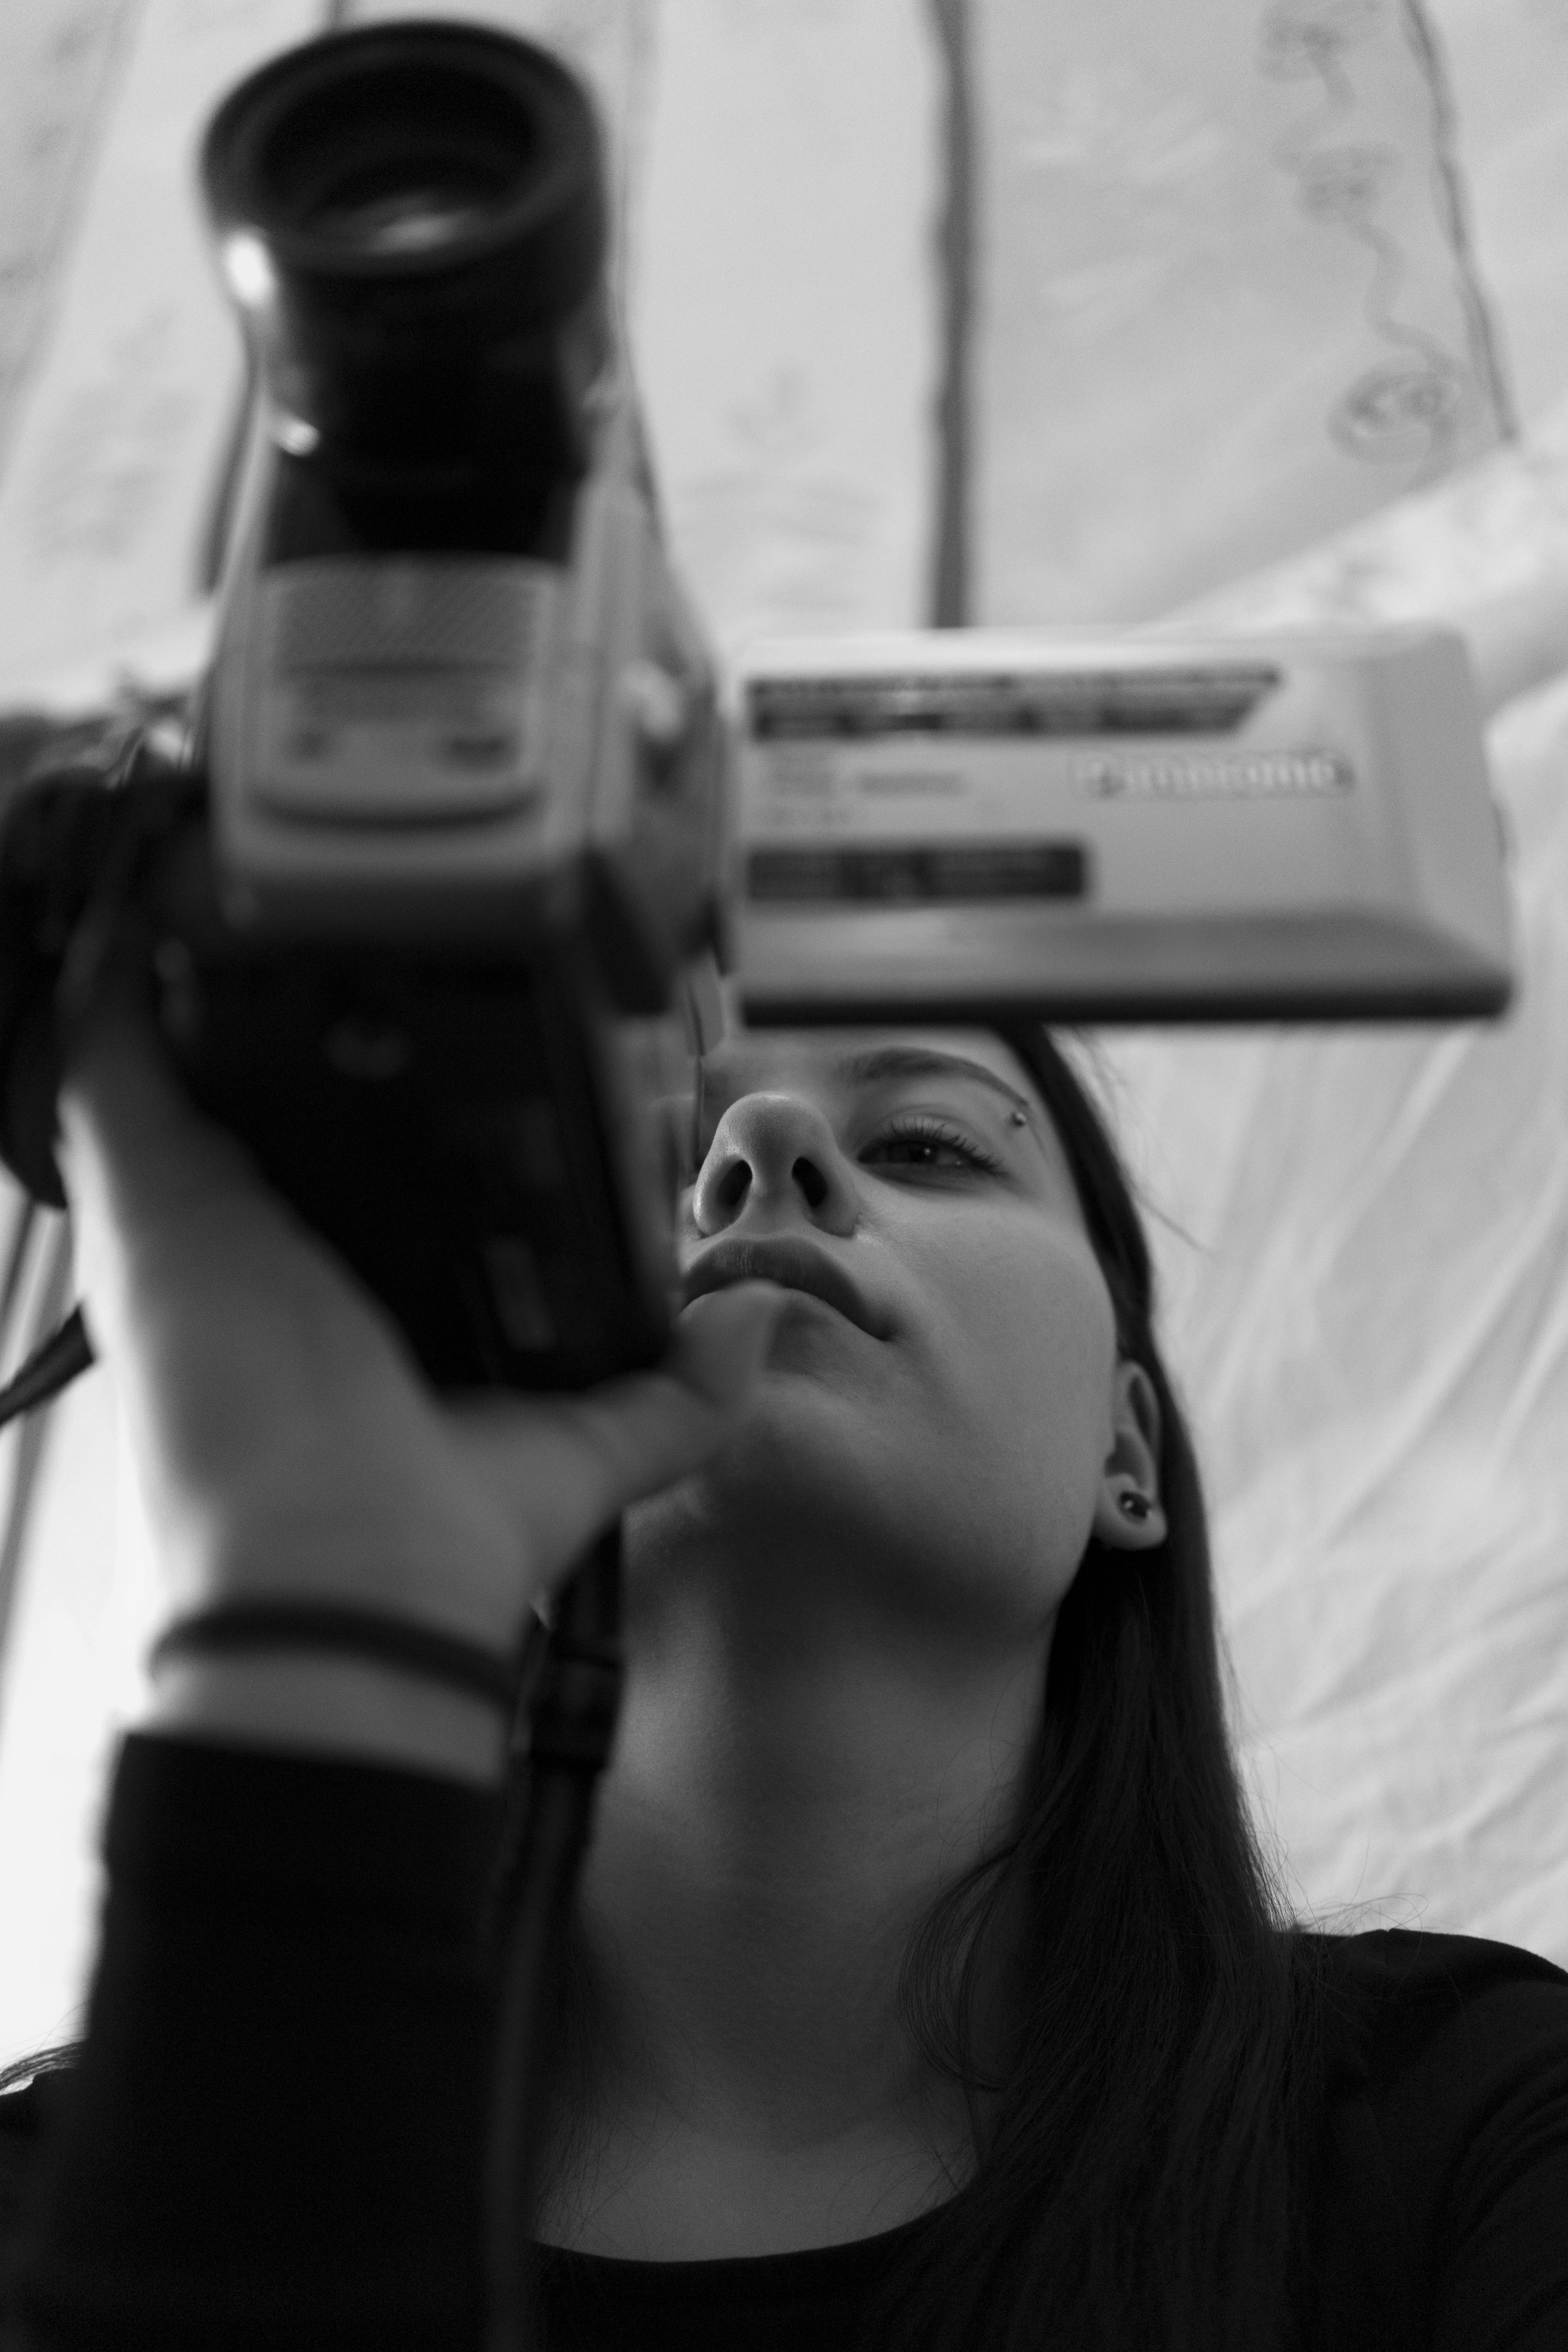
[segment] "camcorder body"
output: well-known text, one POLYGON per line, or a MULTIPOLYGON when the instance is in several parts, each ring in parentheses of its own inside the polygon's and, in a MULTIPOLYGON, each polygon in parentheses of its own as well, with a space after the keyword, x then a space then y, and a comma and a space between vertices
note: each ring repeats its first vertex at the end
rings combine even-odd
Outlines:
POLYGON ((226 99, 205 136, 201 175, 224 278, 245 326, 257 394, 231 527, 215 657, 175 756, 141 740, 111 764, 36 774, 8 806, 0 845, 0 1152, 37 1199, 64 1202, 53 1151, 61 1024, 106 953, 137 958, 167 1047, 195 1101, 247 1144, 264 1173, 387 1306, 436 1385, 574 1388, 657 1360, 668 1336, 674 1181, 658 1106, 687 1067, 683 973, 716 937, 723 742, 710 670, 663 551, 635 403, 606 296, 604 177, 593 110, 573 76, 542 50, 480 27, 413 25, 326 37, 271 60, 226 99))
POLYGON ((107 954, 137 958, 164 1039, 195 1101, 247 1143, 263 1172, 385 1304, 438 1387, 574 1388, 658 1359, 673 1311, 674 1125, 703 1024, 693 975, 725 968, 751 1022, 1474 1017, 1502 1011, 1510 993, 1506 899, 1476 709, 1458 638, 1419 629, 1300 640, 1173 638, 1155 632, 945 633, 758 649, 726 700, 666 557, 631 380, 606 285, 605 175, 591 104, 554 58, 500 32, 445 23, 384 25, 311 41, 264 65, 224 101, 205 141, 201 175, 222 272, 245 329, 255 389, 211 665, 178 745, 135 738, 95 767, 46 765, 13 793, 0 821, 0 1156, 37 1200, 64 1203, 53 1150, 62 1032, 107 954))

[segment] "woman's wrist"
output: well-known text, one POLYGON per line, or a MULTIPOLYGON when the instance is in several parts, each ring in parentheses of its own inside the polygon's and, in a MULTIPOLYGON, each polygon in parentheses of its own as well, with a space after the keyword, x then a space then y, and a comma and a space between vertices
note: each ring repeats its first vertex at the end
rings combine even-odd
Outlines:
POLYGON ((510 1726, 500 1707, 481 1697, 380 1660, 333 1654, 256 1650, 241 1655, 172 1657, 163 1662, 130 1727, 139 1731, 433 1772, 486 1786, 498 1785, 505 1773, 510 1726))

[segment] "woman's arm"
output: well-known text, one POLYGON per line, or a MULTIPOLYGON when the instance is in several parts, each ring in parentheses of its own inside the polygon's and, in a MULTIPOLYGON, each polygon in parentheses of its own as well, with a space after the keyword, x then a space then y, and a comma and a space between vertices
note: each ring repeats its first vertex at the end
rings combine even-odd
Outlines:
MULTIPOLYGON (((479 2345, 479 2173, 490 2029, 479 1929, 500 1826, 501 1730, 498 1714, 395 1667, 282 1654, 171 1669, 118 1763, 106 1834, 108 1893, 86 2047, 34 2187, 16 2301, 37 2341, 82 2351, 92 2346, 416 2347, 479 2345)), ((244 1154, 187 1107, 139 1013, 121 1003, 99 1015, 74 1059, 62 1120, 88 1326, 123 1396, 173 1613, 240 1595, 315 1594, 395 1613, 509 1654, 535 1604, 559 1586, 590 1538, 628 1502, 696 1466, 734 1426, 770 1332, 776 1295, 752 1285, 689 1309, 665 1367, 583 1397, 448 1402, 433 1397, 379 1307, 257 1180, 244 1154)))
POLYGON ((30 2345, 81 2352, 480 2352, 480 2159, 491 2041, 490 2007, 478 1929, 500 1827, 500 1799, 456 1778, 160 1735, 132 1735, 118 1764, 106 1832, 107 1901, 84 2052, 58 2099, 25 2211, 15 2305, 30 2345))

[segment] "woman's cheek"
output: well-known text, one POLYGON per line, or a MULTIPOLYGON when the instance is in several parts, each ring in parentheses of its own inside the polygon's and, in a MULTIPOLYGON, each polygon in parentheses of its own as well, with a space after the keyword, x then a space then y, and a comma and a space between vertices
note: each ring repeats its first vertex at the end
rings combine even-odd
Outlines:
POLYGON ((1112 1441, 1111 1407, 1116 1348, 1114 1313, 1098 1265, 1069 1250, 1020 1265, 997 1255, 971 1292, 968 1342, 963 1349, 969 1410, 979 1409, 1026 1491, 1075 1521, 1090 1517, 1104 1461, 1112 1441))
POLYGON ((964 1332, 963 1356, 994 1368, 999 1405, 1008 1393, 1047 1399, 1064 1408, 1070 1398, 1103 1417, 1109 1413, 1115 1354, 1115 1318, 1103 1276, 1087 1244, 1069 1235, 1042 1248, 1037 1235, 1029 1235, 1033 1247, 1022 1249, 1010 1231, 993 1248, 978 1251, 952 1284, 950 1328, 964 1332))

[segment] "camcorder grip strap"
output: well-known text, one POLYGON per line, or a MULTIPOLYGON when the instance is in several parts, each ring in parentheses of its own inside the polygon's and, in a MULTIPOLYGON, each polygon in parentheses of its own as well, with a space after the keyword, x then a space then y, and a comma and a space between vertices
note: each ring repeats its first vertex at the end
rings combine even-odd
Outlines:
POLYGON ((619 1714, 623 1673, 620 1642, 622 1529, 619 1519, 598 1538, 559 1597, 535 1685, 526 1697, 528 1745, 514 1788, 520 1822, 498 1903, 495 1926, 496 2055, 485 2167, 486 2352, 522 2352, 531 2340, 531 2255, 527 2221, 537 2206, 539 2141, 551 2095, 560 2039, 556 2027, 565 1932, 581 1864, 590 1838, 596 1782, 610 1754, 619 1714))

